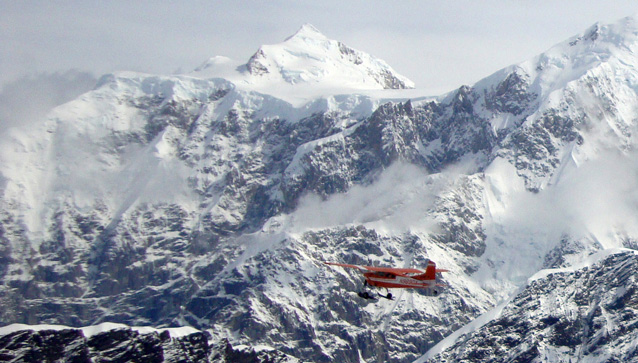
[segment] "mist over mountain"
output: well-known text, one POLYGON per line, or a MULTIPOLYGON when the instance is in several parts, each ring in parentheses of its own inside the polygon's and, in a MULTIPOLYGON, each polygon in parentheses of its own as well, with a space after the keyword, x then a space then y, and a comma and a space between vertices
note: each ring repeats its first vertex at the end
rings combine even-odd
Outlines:
POLYGON ((271 361, 358 362, 459 361, 632 359, 635 288, 632 274, 638 237, 638 165, 635 154, 638 113, 638 25, 633 17, 610 24, 597 24, 534 58, 506 68, 474 84, 434 98, 409 89, 413 83, 379 59, 328 38, 309 24, 281 43, 262 46, 246 63, 215 56, 190 73, 169 76, 122 72, 102 76, 93 89, 79 95, 25 126, 15 122, 0 143, 0 326, 0 354, 17 358, 69 342, 79 349, 65 351, 66 357, 148 357, 141 347, 152 346, 159 362, 186 359, 271 361), (364 280, 357 273, 323 265, 323 261, 421 268, 430 259, 449 271, 442 278, 444 292, 436 297, 421 290, 395 292, 396 299, 372 302, 356 296, 364 280), (163 328, 193 327, 186 337, 118 327, 98 338, 79 329, 104 323, 163 328), (13 324, 48 324, 31 332, 13 324), (111 343, 118 350, 101 349, 111 343))
POLYGON ((63 73, 41 73, 23 77, 13 82, 5 84, 0 91, 0 122, 2 122, 3 130, 13 127, 26 127, 25 123, 30 124, 42 120, 52 108, 67 102, 92 89, 97 80, 91 74, 74 70, 70 70, 63 73))

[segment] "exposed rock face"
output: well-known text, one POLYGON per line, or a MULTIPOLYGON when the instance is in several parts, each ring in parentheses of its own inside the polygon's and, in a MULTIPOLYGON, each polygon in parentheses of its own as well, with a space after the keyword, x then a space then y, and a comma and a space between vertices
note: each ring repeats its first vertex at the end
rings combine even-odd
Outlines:
POLYGON ((66 329, 62 330, 23 330, 0 336, 0 360, 20 362, 70 362, 74 363, 95 362, 147 362, 151 363, 208 362, 292 363, 300 361, 275 350, 257 351, 245 348, 236 349, 226 340, 222 340, 215 346, 209 346, 210 333, 194 333, 173 339, 168 331, 141 334, 131 329, 116 329, 85 337, 80 329, 66 329))
POLYGON ((638 257, 633 253, 626 253, 611 256, 590 267, 570 272, 556 272, 532 282, 507 305, 498 316, 476 331, 464 336, 442 354, 433 358, 431 362, 456 362, 463 361, 480 362, 541 361, 554 360, 626 362, 637 360, 638 354, 635 348, 635 340, 638 305, 637 285, 638 257))
MULTIPOLYGON (((0 313, 3 323, 51 323, 80 326, 109 321, 134 325, 170 326, 188 324, 202 329, 237 330, 244 338, 239 343, 261 344, 314 361, 330 361, 339 356, 344 361, 357 361, 359 356, 378 361, 403 361, 412 359, 444 336, 493 304, 489 295, 479 291, 477 295, 461 290, 437 301, 416 292, 408 305, 393 309, 403 316, 396 324, 381 324, 382 331, 372 331, 366 326, 378 323, 370 312, 351 313, 362 308, 356 295, 347 292, 359 289, 359 276, 338 280, 350 289, 332 287, 335 273, 320 265, 321 261, 351 259, 344 251, 359 251, 360 263, 401 264, 409 254, 415 267, 427 260, 429 248, 453 252, 465 271, 473 271, 486 240, 481 226, 483 206, 475 188, 480 188, 481 177, 449 179, 426 176, 428 167, 434 172, 470 150, 461 150, 465 144, 459 142, 456 154, 429 162, 422 152, 424 143, 440 125, 448 125, 438 117, 456 118, 452 105, 431 103, 415 106, 410 102, 384 104, 364 118, 342 110, 325 110, 290 120, 258 114, 266 111, 247 107, 273 101, 264 96, 247 95, 217 80, 204 83, 119 76, 103 80, 95 95, 114 97, 128 112, 138 115, 129 129, 105 131, 94 151, 127 186, 115 202, 105 192, 110 186, 98 183, 89 208, 79 208, 72 196, 60 204, 49 203, 46 231, 38 244, 16 223, 6 223, 8 274, 0 299, 6 308, 0 313), (422 180, 424 191, 417 184, 397 193, 388 208, 398 208, 412 195, 423 194, 431 186, 448 192, 441 196, 427 194, 428 203, 417 208, 436 214, 440 225, 436 234, 408 233, 381 235, 363 225, 345 226, 338 219, 337 224, 302 233, 279 232, 299 207, 307 205, 309 192, 326 200, 349 192, 352 188, 373 186, 380 177, 394 179, 394 172, 413 174, 422 180), (442 309, 456 320, 437 317, 434 312, 414 313, 412 306, 432 305, 431 309, 442 309), (416 324, 429 333, 415 335, 406 342, 400 337, 416 324), (174 96, 188 92, 199 96, 182 99, 174 96), (141 150, 132 162, 127 150, 141 150), (157 188, 166 198, 146 194, 157 188), (390 344, 402 350, 396 355, 387 349, 390 344), (138 87, 155 93, 138 95, 138 87), (319 323, 311 317, 318 314, 324 317, 319 323)), ((57 133, 69 143, 82 141, 68 131, 73 125, 60 118, 57 133)), ((60 154, 69 158, 79 152, 51 142, 60 154)), ((113 177, 98 169, 93 175, 106 180, 113 177)), ((66 186, 59 186, 61 195, 74 192, 66 186)), ((364 219, 383 218, 376 211, 364 219)), ((7 222, 16 215, 7 208, 7 222)), ((463 123, 456 122, 460 134, 463 123)), ((227 337, 222 332, 213 339, 227 337)))
MULTIPOLYGON (((17 322, 86 326, 108 321, 138 326, 170 327, 188 325, 210 332, 213 346, 205 355, 250 351, 241 346, 268 347, 249 354, 267 351, 316 362, 413 361, 444 338, 513 293, 537 270, 581 264, 590 254, 607 249, 637 246, 633 216, 634 163, 614 164, 613 183, 597 174, 602 154, 624 160, 636 146, 637 117, 634 56, 622 50, 636 48, 635 33, 602 26, 596 32, 564 44, 528 62, 502 70, 471 87, 467 85, 437 99, 425 98, 388 102, 356 94, 320 97, 298 107, 271 95, 245 90, 226 80, 179 76, 169 77, 123 73, 103 77, 96 89, 55 110, 39 130, 17 131, 2 150, 0 222, 0 325, 17 322), (440 278, 446 292, 434 298, 425 291, 396 292, 396 301, 363 301, 356 294, 363 282, 360 274, 323 265, 324 261, 420 268, 428 258, 451 271, 440 278), (607 199, 622 207, 607 224, 598 222, 607 204, 581 205, 607 199)), ((366 64, 364 55, 326 39, 308 27, 289 41, 329 47, 351 66, 366 64)), ((268 47, 249 61, 251 77, 270 77, 274 72, 268 47)), ((515 328, 522 333, 511 344, 523 355, 521 342, 571 316, 515 328)), ((543 278, 531 284, 545 295, 585 283, 575 278, 562 285, 543 278)), ((68 333, 72 342, 84 353, 81 337, 68 333)), ((120 333, 125 340, 136 341, 133 333, 120 333)), ((283 72, 290 80, 301 73, 283 72)), ((162 346, 162 337, 157 336, 152 344, 162 346)), ((636 29, 631 21, 620 28, 636 29)))
POLYGON ((101 333, 86 338, 80 330, 72 329, 64 330, 44 330, 40 331, 26 330, 19 331, 0 337, 0 356, 3 361, 42 362, 92 362, 96 361, 121 362, 143 361, 148 362, 210 362, 211 349, 208 345, 208 336, 204 333, 195 333, 181 338, 171 338, 169 332, 141 334, 129 329, 119 329, 101 333))

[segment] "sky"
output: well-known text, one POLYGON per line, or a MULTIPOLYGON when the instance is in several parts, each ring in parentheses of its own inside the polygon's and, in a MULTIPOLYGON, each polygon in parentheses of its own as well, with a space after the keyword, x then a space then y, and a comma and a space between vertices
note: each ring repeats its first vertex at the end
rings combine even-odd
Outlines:
POLYGON ((64 1, 0 0, 0 86, 5 93, 25 77, 34 83, 42 76, 51 81, 51 73, 66 74, 71 70, 95 77, 120 70, 167 74, 191 71, 212 56, 222 55, 245 62, 262 44, 280 43, 305 23, 311 23, 328 37, 383 59, 397 71, 415 82, 417 87, 437 95, 479 80, 504 67, 531 58, 557 43, 583 31, 597 21, 609 22, 638 13, 638 4, 634 1, 507 0, 411 1, 342 0, 200 1, 117 1, 68 0, 64 1))

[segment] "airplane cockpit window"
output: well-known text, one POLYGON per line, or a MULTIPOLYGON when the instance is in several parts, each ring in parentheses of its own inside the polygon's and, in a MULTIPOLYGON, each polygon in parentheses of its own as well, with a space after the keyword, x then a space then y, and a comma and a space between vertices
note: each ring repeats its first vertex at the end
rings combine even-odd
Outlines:
POLYGON ((392 279, 396 277, 394 274, 387 272, 375 272, 375 275, 381 277, 392 279))

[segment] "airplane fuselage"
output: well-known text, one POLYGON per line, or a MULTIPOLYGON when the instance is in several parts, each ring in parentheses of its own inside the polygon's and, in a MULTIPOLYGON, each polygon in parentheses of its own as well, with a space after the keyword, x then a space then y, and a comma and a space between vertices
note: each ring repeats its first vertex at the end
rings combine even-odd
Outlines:
POLYGON ((422 280, 407 276, 401 276, 389 273, 379 272, 368 272, 363 275, 370 286, 385 288, 434 288, 436 285, 436 280, 432 279, 422 280))

